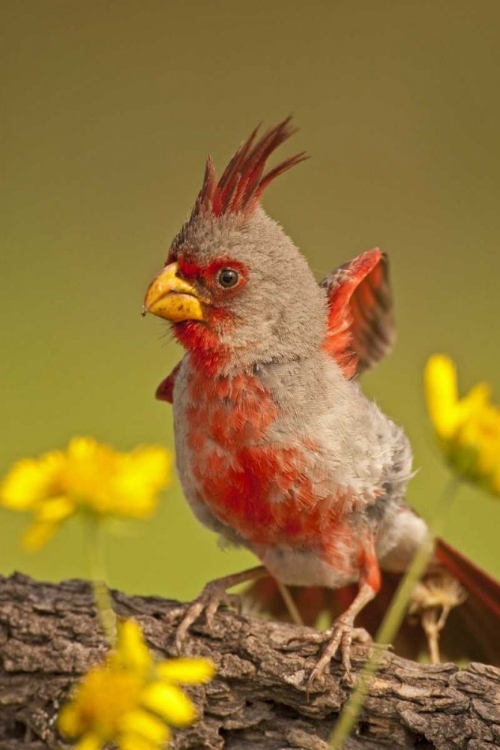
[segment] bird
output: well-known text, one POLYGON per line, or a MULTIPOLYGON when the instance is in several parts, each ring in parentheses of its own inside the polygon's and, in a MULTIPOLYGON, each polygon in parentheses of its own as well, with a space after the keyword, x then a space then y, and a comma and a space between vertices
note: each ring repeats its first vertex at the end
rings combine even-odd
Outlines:
MULTIPOLYGON (((327 599, 338 615, 326 632, 310 635, 322 647, 308 683, 309 688, 329 668, 332 658, 340 653, 346 676, 351 676, 351 645, 354 638, 363 639, 365 631, 355 625, 368 612, 369 626, 382 616, 381 607, 428 536, 427 524, 406 502, 406 489, 413 472, 411 447, 404 431, 361 391, 360 376, 390 352, 395 340, 394 308, 387 255, 376 247, 339 266, 319 284, 307 261, 283 228, 262 207, 262 194, 278 177, 309 157, 305 152, 296 153, 269 169, 268 158, 297 131, 289 117, 260 134, 258 126, 238 148, 219 178, 210 155, 207 159, 202 186, 190 214, 169 247, 165 263, 146 290, 143 311, 167 320, 186 354, 158 388, 156 397, 173 405, 177 471, 187 500, 198 520, 228 543, 249 549, 261 563, 253 568, 210 582, 188 610, 176 633, 179 649, 190 627, 205 612, 209 625, 232 585, 253 580, 252 595, 279 616, 279 592, 288 588, 309 622, 327 599)), ((466 644, 480 614, 483 623, 493 622, 489 638, 484 624, 479 653, 483 658, 498 659, 497 629, 500 616, 500 584, 443 540, 437 540, 428 574, 458 582, 457 609, 463 611, 458 642, 466 644)))

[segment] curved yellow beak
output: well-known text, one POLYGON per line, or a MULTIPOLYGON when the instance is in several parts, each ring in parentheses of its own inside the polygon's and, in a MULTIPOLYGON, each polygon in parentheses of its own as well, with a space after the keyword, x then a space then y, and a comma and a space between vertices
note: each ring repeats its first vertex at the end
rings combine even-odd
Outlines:
POLYGON ((178 322, 186 320, 203 320, 204 318, 201 299, 197 290, 190 284, 177 276, 178 266, 176 262, 168 265, 153 279, 146 292, 142 314, 150 313, 174 322, 178 322))

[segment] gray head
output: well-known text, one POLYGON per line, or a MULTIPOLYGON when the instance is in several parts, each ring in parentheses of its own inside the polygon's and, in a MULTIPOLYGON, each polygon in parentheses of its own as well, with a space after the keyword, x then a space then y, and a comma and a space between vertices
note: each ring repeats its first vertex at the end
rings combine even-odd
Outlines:
POLYGON ((146 295, 145 310, 171 320, 176 336, 186 348, 208 364, 217 362, 224 370, 245 368, 271 361, 288 361, 306 357, 320 348, 324 338, 326 322, 326 294, 318 285, 305 259, 281 227, 266 214, 260 205, 260 198, 265 188, 280 174, 304 159, 303 153, 290 157, 268 172, 264 172, 269 155, 293 133, 288 118, 256 140, 256 130, 238 150, 218 181, 211 159, 207 160, 204 182, 190 217, 172 243, 164 269, 151 284, 146 295))

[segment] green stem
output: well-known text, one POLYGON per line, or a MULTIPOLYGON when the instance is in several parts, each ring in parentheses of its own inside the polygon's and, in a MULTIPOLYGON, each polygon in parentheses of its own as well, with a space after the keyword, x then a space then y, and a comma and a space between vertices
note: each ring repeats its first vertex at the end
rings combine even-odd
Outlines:
POLYGON ((103 550, 103 545, 99 519, 90 516, 87 523, 87 545, 86 543, 89 564, 91 584, 98 613, 106 638, 110 647, 114 648, 116 644, 116 617, 106 579, 103 550))
MULTIPOLYGON (((377 633, 375 644, 391 644, 402 623, 415 586, 424 573, 431 558, 434 550, 436 536, 441 532, 460 483, 458 479, 453 477, 443 491, 434 519, 430 524, 427 538, 417 552, 399 586, 383 621, 377 633)), ((373 678, 387 650, 387 646, 383 648, 374 648, 359 678, 356 688, 349 699, 340 716, 330 740, 330 750, 340 750, 350 735, 357 721, 373 678)))

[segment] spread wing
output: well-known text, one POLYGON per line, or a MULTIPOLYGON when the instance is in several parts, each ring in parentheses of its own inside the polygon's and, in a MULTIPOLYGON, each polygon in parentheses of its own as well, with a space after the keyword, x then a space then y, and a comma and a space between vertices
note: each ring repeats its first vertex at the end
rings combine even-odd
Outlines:
POLYGON ((169 375, 161 382, 156 391, 155 395, 156 399, 160 400, 165 401, 171 404, 173 403, 173 391, 176 377, 178 373, 182 360, 175 367, 169 375))
POLYGON ((323 347, 331 354, 342 369, 346 377, 351 378, 359 375, 381 360, 391 350, 395 340, 396 332, 393 311, 393 301, 389 281, 387 256, 377 248, 375 248, 342 265, 330 274, 321 282, 321 286, 326 289, 329 301, 328 333, 323 347))

